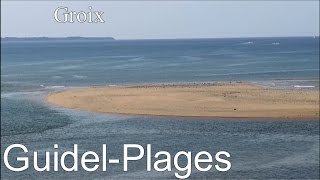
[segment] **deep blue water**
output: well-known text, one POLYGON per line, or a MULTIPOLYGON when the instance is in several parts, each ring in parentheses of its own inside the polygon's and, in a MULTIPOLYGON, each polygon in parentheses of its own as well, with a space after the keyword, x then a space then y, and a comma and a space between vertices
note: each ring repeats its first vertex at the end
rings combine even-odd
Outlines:
MULTIPOLYGON (((127 143, 152 144, 154 151, 167 150, 173 154, 181 150, 196 152, 206 150, 213 154, 221 150, 227 150, 231 155, 232 168, 227 172, 218 172, 214 170, 205 173, 193 170, 191 178, 200 179, 225 178, 230 179, 303 178, 319 179, 319 121, 277 121, 265 119, 252 120, 240 119, 231 119, 227 120, 202 118, 200 119, 145 116, 129 116, 89 113, 55 107, 47 104, 44 100, 45 95, 51 92, 71 87, 96 86, 129 84, 154 83, 245 81, 275 88, 292 88, 296 85, 309 85, 319 89, 319 38, 243 38, 239 39, 168 40, 126 41, 86 41, 72 42, 68 41, 48 42, 3 42, 1 58, 1 153, 10 144, 21 143, 27 146, 30 151, 40 151, 40 161, 44 162, 44 151, 52 149, 55 142, 64 150, 71 150, 71 144, 78 143, 81 152, 91 150, 99 152, 102 144, 109 144, 111 156, 120 158, 122 154, 122 144, 127 143)), ((112 165, 108 171, 91 173, 86 172, 68 173, 59 172, 41 173, 30 170, 18 173, 11 172, 1 164, 2 177, 12 179, 48 179, 75 178, 79 179, 96 178, 126 179, 130 178, 143 179, 174 178, 174 170, 170 172, 146 172, 145 159, 131 166, 129 172, 123 173, 121 165, 112 165)))
POLYGON ((232 81, 301 80, 318 80, 319 72, 319 39, 307 38, 258 38, 256 39, 223 39, 205 40, 129 41, 89 42, 37 42, 3 43, 1 71, 2 83, 13 83, 18 82, 30 85, 63 85, 67 86, 76 85, 100 85, 126 83, 181 82, 210 81, 232 81))

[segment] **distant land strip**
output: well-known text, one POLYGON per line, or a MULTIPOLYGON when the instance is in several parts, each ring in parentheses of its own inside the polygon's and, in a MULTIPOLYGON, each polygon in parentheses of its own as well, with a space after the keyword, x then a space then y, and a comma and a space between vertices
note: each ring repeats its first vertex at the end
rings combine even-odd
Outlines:
POLYGON ((116 39, 112 37, 82 37, 74 36, 72 37, 1 37, 1 41, 53 41, 70 40, 74 41, 85 40, 96 40, 94 41, 100 40, 104 40, 112 41, 116 39))

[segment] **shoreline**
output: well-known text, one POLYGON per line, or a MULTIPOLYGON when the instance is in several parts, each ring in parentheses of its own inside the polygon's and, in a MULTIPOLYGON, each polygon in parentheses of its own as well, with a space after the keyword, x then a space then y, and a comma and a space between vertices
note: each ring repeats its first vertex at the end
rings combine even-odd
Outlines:
POLYGON ((102 85, 92 85, 78 86, 58 85, 48 86, 41 84, 40 87, 53 90, 48 94, 69 90, 81 89, 96 88, 102 88, 117 87, 119 88, 136 87, 171 86, 199 86, 204 84, 208 86, 215 86, 233 84, 246 84, 256 86, 264 89, 287 90, 293 90, 314 91, 319 90, 320 83, 319 79, 278 79, 280 80, 246 81, 248 80, 240 81, 199 81, 195 82, 191 81, 178 81, 156 82, 128 83, 109 83, 102 85), (307 85, 301 83, 305 83, 307 82, 315 82, 307 85), (306 86, 313 86, 311 87, 304 87, 306 86), (298 83, 292 83, 296 81, 298 83), (296 86, 302 86, 300 87, 294 87, 296 86))
POLYGON ((127 86, 116 86, 92 87, 73 89, 69 89, 51 93, 46 98, 48 103, 61 107, 91 112, 126 115, 152 116, 187 117, 197 118, 242 119, 255 119, 312 120, 319 120, 319 91, 312 89, 271 89, 248 83, 237 82, 229 83, 188 83, 181 84, 177 83, 167 84, 156 84, 146 85, 146 84, 127 86))

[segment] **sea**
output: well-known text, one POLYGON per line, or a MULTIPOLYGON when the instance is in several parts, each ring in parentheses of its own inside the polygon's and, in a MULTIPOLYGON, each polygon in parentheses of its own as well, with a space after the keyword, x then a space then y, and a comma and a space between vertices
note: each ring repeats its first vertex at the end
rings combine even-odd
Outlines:
MULTIPOLYGON (((208 172, 198 171, 193 164, 190 179, 319 179, 319 120, 291 120, 259 118, 255 119, 237 118, 204 118, 102 114, 62 108, 46 103, 46 96, 51 93, 68 89, 95 86, 111 86, 153 84, 198 83, 243 82, 252 83, 265 88, 319 90, 319 37, 278 37, 276 38, 235 38, 201 39, 149 40, 62 40, 45 40, 1 41, 1 179, 176 179, 175 173, 179 171, 172 165, 172 171, 159 172, 146 170, 146 155, 139 161, 129 162, 128 171, 123 172, 123 144, 139 144, 145 148, 148 144, 152 144, 152 155, 159 151, 168 151, 173 156, 179 151, 190 151, 193 158, 197 152, 207 151, 214 156, 219 151, 226 151, 230 153, 231 170, 219 173, 214 167, 208 172), (94 172, 85 171, 79 166, 78 172, 53 171, 53 161, 50 162, 51 172, 38 172, 33 169, 32 151, 38 151, 38 163, 43 166, 45 162, 45 152, 62 152, 74 149, 72 144, 78 144, 80 154, 90 150, 101 154, 102 144, 107 144, 109 157, 121 159, 119 164, 108 164, 107 171, 98 170, 94 172), (16 157, 30 157, 30 166, 26 171, 14 172, 5 167, 3 159, 4 151, 10 144, 23 144, 28 148, 29 154, 15 148, 9 155, 9 162, 16 166, 22 166, 23 162, 17 162, 16 157), (53 144, 58 144, 59 148, 55 150, 53 144)), ((181 158, 181 167, 188 162, 185 158, 181 158)), ((66 158, 67 163, 72 163, 72 159, 66 158)), ((217 162, 213 159, 213 167, 217 162)))

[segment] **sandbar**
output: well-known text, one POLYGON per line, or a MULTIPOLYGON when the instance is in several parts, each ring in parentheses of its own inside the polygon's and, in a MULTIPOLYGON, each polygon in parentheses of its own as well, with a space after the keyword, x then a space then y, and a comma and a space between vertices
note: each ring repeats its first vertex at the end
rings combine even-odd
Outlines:
POLYGON ((319 90, 303 90, 299 89, 295 90, 287 89, 269 89, 260 87, 252 84, 239 83, 225 84, 215 84, 203 85, 199 84, 193 85, 162 85, 99 87, 94 87, 79 89, 72 89, 54 93, 48 95, 47 99, 49 103, 62 107, 101 113, 109 113, 139 115, 181 116, 200 117, 240 118, 264 118, 287 119, 308 119, 319 120, 319 90))

